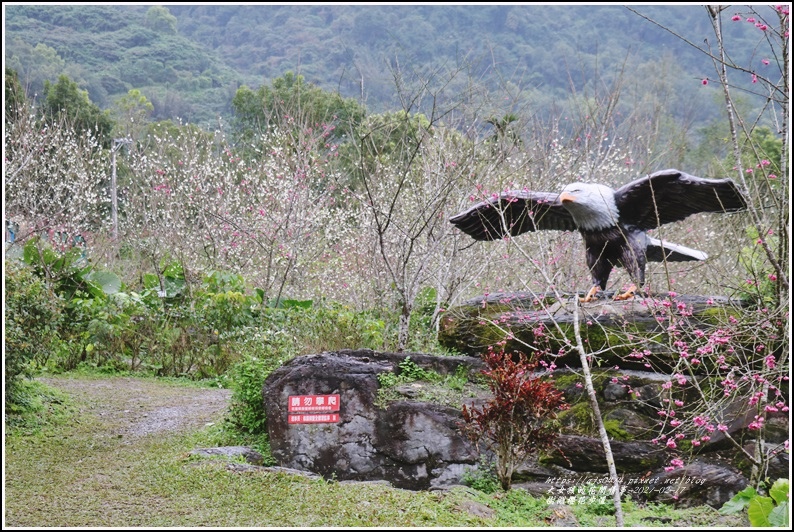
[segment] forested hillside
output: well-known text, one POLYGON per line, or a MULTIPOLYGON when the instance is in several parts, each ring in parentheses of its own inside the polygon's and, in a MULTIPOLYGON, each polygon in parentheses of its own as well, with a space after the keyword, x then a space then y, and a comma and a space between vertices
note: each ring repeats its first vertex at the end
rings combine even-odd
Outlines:
MULTIPOLYGON (((309 83, 360 101, 372 112, 401 109, 396 83, 418 71, 425 80, 442 70, 460 69, 463 74, 451 89, 479 88, 479 98, 491 97, 494 112, 544 116, 564 109, 574 95, 590 97, 622 80, 625 106, 647 103, 646 93, 661 94, 665 112, 700 126, 718 118, 718 107, 693 104, 707 90, 719 97, 718 90, 700 85, 713 67, 711 59, 694 47, 705 48, 704 39, 712 31, 706 10, 701 6, 481 6, 301 6, 251 5, 235 6, 187 5, 153 6, 53 6, 11 5, 5 7, 5 64, 17 71, 31 93, 41 94, 45 80, 53 82, 64 72, 89 94, 92 101, 104 109, 132 89, 139 89, 154 105, 153 119, 178 118, 207 126, 220 116, 229 118, 235 89, 244 84, 255 89, 290 71, 303 75, 309 83), (659 23, 659 26, 632 12, 632 8, 659 23), (690 40, 691 46, 670 32, 690 40)), ((758 37, 743 25, 728 24, 724 31, 741 52, 730 59, 742 65, 761 65, 762 57, 752 57, 758 37)), ((750 85, 750 73, 739 83, 750 85)))

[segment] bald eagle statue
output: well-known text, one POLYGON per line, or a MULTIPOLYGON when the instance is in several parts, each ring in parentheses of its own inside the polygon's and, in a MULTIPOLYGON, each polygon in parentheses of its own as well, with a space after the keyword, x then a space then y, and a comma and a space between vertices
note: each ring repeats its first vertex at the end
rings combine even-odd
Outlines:
POLYGON ((674 169, 657 172, 635 180, 615 190, 604 185, 578 182, 565 186, 560 194, 525 190, 509 191, 478 204, 451 218, 450 222, 476 240, 496 240, 536 230, 579 231, 584 239, 587 263, 594 284, 582 302, 592 301, 599 290, 605 290, 613 266, 624 266, 634 284, 624 293, 615 296, 616 300, 630 299, 645 282, 645 267, 647 262, 705 260, 708 256, 703 252, 652 238, 645 232, 664 224, 682 220, 693 214, 703 212, 735 212, 746 208, 745 198, 731 179, 707 179, 693 176, 674 169))

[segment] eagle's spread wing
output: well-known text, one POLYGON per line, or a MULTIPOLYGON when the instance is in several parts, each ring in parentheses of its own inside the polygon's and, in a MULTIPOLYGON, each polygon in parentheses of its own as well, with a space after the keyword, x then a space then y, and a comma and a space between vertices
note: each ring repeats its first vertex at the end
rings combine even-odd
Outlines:
POLYGON ((561 204, 556 193, 522 191, 506 191, 498 197, 486 200, 451 218, 450 222, 476 240, 498 240, 507 235, 515 236, 526 232, 540 230, 561 230, 572 231, 577 229, 572 216, 561 204))
POLYGON ((621 221, 627 225, 632 225, 644 230, 656 228, 663 224, 681 220, 693 214, 701 212, 731 212, 746 209, 745 198, 731 179, 709 179, 693 176, 674 169, 657 172, 631 182, 619 188, 614 194, 621 221))

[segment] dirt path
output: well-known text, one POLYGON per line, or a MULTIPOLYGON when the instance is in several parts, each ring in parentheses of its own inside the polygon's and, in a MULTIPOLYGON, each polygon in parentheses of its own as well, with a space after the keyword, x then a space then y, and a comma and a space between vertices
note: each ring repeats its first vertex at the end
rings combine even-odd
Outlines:
POLYGON ((45 383, 77 397, 87 408, 89 412, 109 422, 115 436, 129 442, 150 434, 196 429, 210 423, 219 422, 227 408, 232 391, 226 389, 203 388, 180 385, 161 381, 128 377, 116 377, 104 379, 78 379, 53 377, 41 379, 45 383))

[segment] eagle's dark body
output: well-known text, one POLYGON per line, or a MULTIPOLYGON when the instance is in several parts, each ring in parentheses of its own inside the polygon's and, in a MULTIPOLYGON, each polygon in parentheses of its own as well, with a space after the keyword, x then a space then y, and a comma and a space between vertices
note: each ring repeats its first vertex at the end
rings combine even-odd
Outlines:
MULTIPOLYGON (((613 266, 624 266, 637 287, 643 287, 645 280, 645 266, 648 261, 681 261, 704 260, 708 257, 702 252, 652 238, 646 232, 663 224, 681 220, 697 212, 731 212, 746 209, 746 200, 731 179, 701 179, 676 170, 664 170, 638 179, 615 190, 599 184, 575 183, 566 186, 560 194, 525 190, 505 192, 498 197, 482 202, 450 219, 453 224, 477 240, 495 240, 537 230, 579 231, 584 239, 587 264, 595 284, 584 300, 589 301, 598 289, 605 290, 613 266)), ((635 293, 631 290, 617 297, 624 300, 635 293)))

